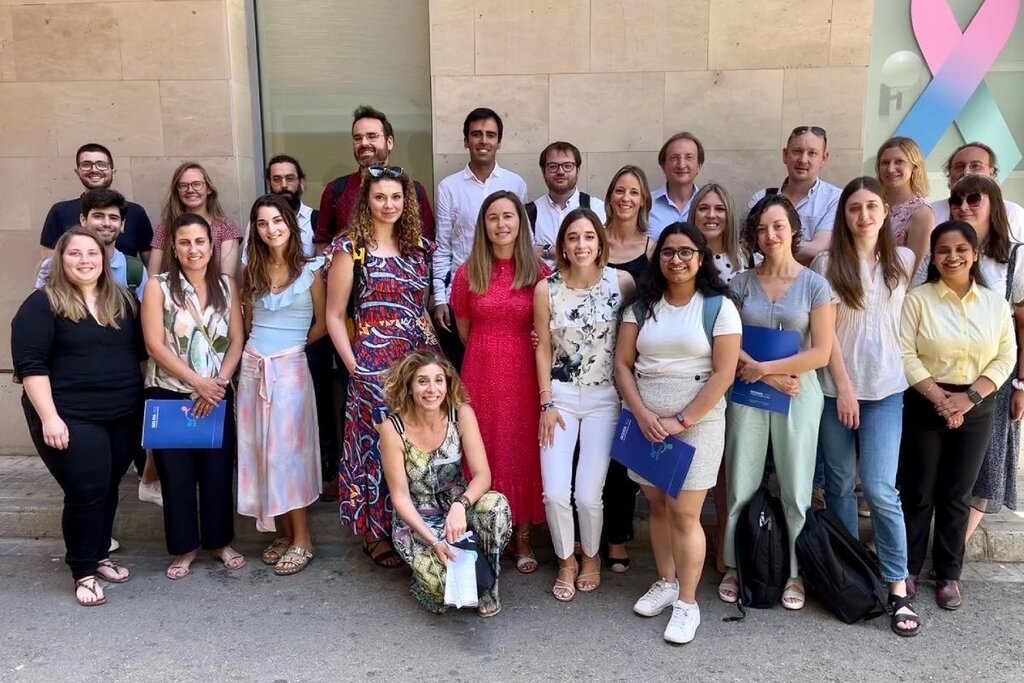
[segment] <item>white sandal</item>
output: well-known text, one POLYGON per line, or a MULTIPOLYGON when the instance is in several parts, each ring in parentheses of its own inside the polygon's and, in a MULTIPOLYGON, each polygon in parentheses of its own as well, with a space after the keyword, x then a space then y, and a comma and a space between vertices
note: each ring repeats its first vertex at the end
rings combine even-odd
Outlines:
POLYGON ((797 578, 792 578, 787 581, 785 586, 781 601, 784 608, 791 610, 799 610, 803 608, 806 600, 804 587, 801 579, 797 578))

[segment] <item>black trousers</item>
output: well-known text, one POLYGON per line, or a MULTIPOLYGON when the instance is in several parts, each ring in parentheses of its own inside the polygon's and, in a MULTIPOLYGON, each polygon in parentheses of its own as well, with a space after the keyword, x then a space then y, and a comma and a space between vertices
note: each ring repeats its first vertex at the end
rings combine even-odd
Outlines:
MULTIPOLYGON (((233 406, 234 397, 230 389, 225 399, 229 407, 226 413, 223 443, 220 449, 153 449, 155 463, 160 477, 163 494, 163 513, 167 551, 175 556, 188 553, 201 547, 205 549, 218 549, 230 544, 234 537, 234 508, 232 492, 235 442, 236 437, 233 406)), ((146 389, 147 399, 188 399, 188 395, 157 388, 146 389)))
POLYGON ((603 491, 604 521, 602 535, 604 544, 621 544, 632 540, 634 536, 633 522, 639 485, 628 477, 627 467, 612 459, 609 466, 603 491))
POLYGON ((69 432, 69 444, 66 450, 52 449, 44 443, 41 419, 24 393, 22 403, 32 441, 42 460, 64 492, 64 505, 62 513, 62 529, 66 550, 65 559, 75 580, 95 574, 98 562, 108 557, 112 527, 117 508, 119 482, 131 463, 141 441, 142 411, 119 418, 103 421, 64 420, 69 432))
MULTIPOLYGON (((335 353, 332 341, 328 335, 306 346, 305 350, 309 369, 312 377, 317 413, 322 473, 322 481, 327 482, 335 478, 338 472, 339 445, 334 396, 335 373, 333 369, 335 353)), ((343 385, 343 400, 347 385, 347 380, 343 385)), ((344 370, 344 365, 339 362, 339 366, 344 370)))
MULTIPOLYGON (((947 429, 945 420, 936 413, 932 404, 914 389, 908 389, 904 396, 903 428, 898 475, 898 481, 907 534, 909 575, 920 575, 927 552, 930 527, 934 514, 934 533, 932 555, 936 578, 942 580, 956 580, 960 577, 965 549, 965 536, 969 514, 969 501, 990 441, 993 423, 995 396, 990 396, 966 414, 962 426, 957 429, 947 429)), ((961 391, 967 388, 940 385, 951 391, 961 391)))

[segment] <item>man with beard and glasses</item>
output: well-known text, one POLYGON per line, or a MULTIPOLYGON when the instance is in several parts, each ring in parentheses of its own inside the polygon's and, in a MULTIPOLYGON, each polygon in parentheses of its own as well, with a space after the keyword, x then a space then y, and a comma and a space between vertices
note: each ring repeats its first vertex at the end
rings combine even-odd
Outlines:
MULTIPOLYGON (((361 105, 353 111, 352 140, 353 155, 359 167, 355 172, 335 179, 326 185, 321 198, 319 216, 315 225, 314 241, 318 251, 322 251, 337 235, 347 229, 362 181, 369 167, 377 165, 388 165, 390 154, 394 146, 394 129, 385 114, 368 105, 361 105)), ((414 182, 419 205, 424 237, 434 238, 434 216, 426 189, 420 183, 414 182)))
MULTIPOLYGON (((315 255, 314 234, 319 212, 302 202, 302 196, 305 189, 306 177, 298 159, 285 154, 280 154, 271 158, 265 172, 266 190, 271 194, 282 196, 295 212, 301 233, 303 249, 308 258, 315 255)), ((247 250, 251 229, 250 225, 243 235, 241 262, 247 264, 247 250)))
MULTIPOLYGON (((86 143, 77 150, 75 173, 86 191, 107 189, 111 186, 116 170, 110 151, 105 146, 95 143, 86 143)), ((117 249, 125 255, 136 257, 146 262, 148 257, 153 234, 152 225, 143 207, 133 202, 126 202, 123 227, 116 241, 117 249)), ((48 212, 40 237, 43 258, 50 256, 58 238, 68 229, 79 224, 82 197, 56 202, 48 212)))
MULTIPOLYGON (((970 174, 986 175, 995 179, 998 173, 996 153, 989 145, 974 140, 957 147, 947 160, 944 168, 950 189, 964 176, 970 174)), ((1024 208, 1012 201, 1003 200, 1009 222, 1011 238, 1016 242, 1024 242, 1024 208)), ((931 206, 935 214, 935 226, 950 219, 949 196, 932 202, 931 206)))

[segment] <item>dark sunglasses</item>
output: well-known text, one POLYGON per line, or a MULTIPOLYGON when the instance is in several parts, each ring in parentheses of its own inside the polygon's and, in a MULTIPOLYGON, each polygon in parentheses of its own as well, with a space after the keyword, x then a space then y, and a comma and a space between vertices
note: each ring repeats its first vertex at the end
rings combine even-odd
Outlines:
POLYGON ((370 175, 375 178, 385 177, 394 178, 400 178, 404 172, 403 168, 399 166, 394 166, 374 165, 367 169, 370 175))
POLYGON ((804 126, 796 126, 791 132, 789 137, 791 138, 802 135, 807 133, 811 133, 827 141, 827 134, 824 128, 817 126, 804 126))
POLYGON ((948 202, 951 209, 960 208, 965 201, 969 208, 974 209, 980 205, 982 198, 982 193, 978 192, 974 192, 964 195, 960 195, 954 194, 949 197, 948 202))

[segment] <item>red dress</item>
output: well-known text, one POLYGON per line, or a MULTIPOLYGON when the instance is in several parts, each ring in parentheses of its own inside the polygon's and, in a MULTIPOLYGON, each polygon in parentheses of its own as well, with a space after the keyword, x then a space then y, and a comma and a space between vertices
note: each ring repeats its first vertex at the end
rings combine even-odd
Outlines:
MULTIPOLYGON (((450 303, 457 318, 469 321, 470 327, 461 375, 476 413, 492 476, 491 488, 505 495, 509 502, 514 525, 541 523, 546 519, 542 496, 538 427, 540 415, 535 356, 530 335, 533 328, 533 287, 511 290, 514 272, 514 261, 496 259, 493 263, 490 287, 484 295, 469 292, 468 265, 461 265, 454 276, 450 303)), ((551 271, 541 263, 539 278, 545 277, 551 271)))

